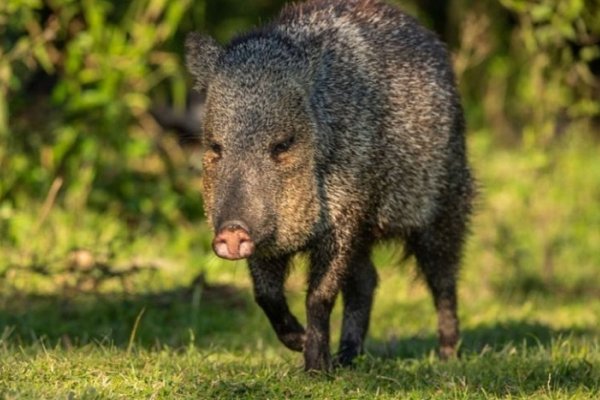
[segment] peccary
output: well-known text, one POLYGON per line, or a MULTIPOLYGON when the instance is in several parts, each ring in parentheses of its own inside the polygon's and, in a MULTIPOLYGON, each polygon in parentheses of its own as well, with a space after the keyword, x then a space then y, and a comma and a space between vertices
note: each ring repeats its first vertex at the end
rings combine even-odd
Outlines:
POLYGON ((463 115, 447 51, 437 37, 400 10, 377 0, 314 0, 285 7, 278 18, 267 26, 237 37, 223 47, 209 37, 191 32, 186 41, 186 61, 198 89, 207 91, 206 111, 203 123, 203 193, 207 217, 215 232, 213 250, 224 259, 247 258, 256 301, 266 314, 279 339, 290 349, 303 352, 306 370, 327 370, 333 365, 330 354, 330 313, 340 290, 343 297, 343 322, 339 352, 333 361, 346 366, 362 351, 378 276, 370 259, 373 246, 384 239, 402 239, 415 258, 433 296, 438 315, 439 352, 442 357, 454 356, 459 335, 457 315, 456 278, 471 207, 474 186, 466 156, 463 115), (284 284, 292 254, 307 253, 310 263, 306 302, 307 322, 306 330, 291 313, 284 297, 284 284))

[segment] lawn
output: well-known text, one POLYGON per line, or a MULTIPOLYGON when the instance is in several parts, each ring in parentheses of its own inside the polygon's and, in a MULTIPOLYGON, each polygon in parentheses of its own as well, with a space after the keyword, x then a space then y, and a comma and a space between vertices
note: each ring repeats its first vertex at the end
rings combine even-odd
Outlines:
MULTIPOLYGON (((0 208, 0 398, 72 398, 77 399, 118 398, 328 398, 598 398, 600 394, 600 157, 600 144, 574 136, 547 149, 510 148, 494 144, 485 132, 474 132, 469 139, 471 157, 481 188, 462 270, 459 302, 462 327, 461 358, 445 363, 436 359, 435 315, 429 294, 417 275, 412 260, 401 263, 401 248, 383 244, 374 254, 380 277, 366 352, 353 367, 326 374, 304 374, 301 355, 289 351, 279 344, 262 312, 252 302, 249 278, 243 262, 223 262, 210 253, 210 233, 202 221, 190 221, 173 227, 149 222, 132 228, 116 211, 87 207, 72 209, 77 200, 33 201, 28 209, 0 208)), ((305 261, 300 257, 288 283, 291 308, 303 320, 305 261)), ((339 306, 332 317, 335 346, 340 322, 339 306)))

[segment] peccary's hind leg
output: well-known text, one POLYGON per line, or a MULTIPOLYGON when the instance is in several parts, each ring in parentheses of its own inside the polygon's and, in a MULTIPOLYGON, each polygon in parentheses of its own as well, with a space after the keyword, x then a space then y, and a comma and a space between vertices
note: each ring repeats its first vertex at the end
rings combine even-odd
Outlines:
POLYGON ((342 284, 342 290, 344 305, 341 339, 336 361, 341 365, 349 365, 356 356, 362 353, 365 337, 368 330, 371 310, 375 288, 377 284, 377 273, 371 261, 369 252, 365 250, 365 253, 354 258, 349 268, 349 270, 342 284))
POLYGON ((466 214, 458 214, 455 209, 445 213, 440 213, 441 215, 434 223, 422 230, 414 233, 408 238, 407 243, 411 251, 415 254, 417 261, 432 294, 438 317, 439 353, 441 358, 445 359, 456 355, 456 347, 459 340, 459 323, 457 315, 457 278, 463 242, 465 234, 466 214))
POLYGON ((254 290, 255 300, 264 311, 281 342, 286 345, 289 349, 300 352, 303 351, 305 336, 305 331, 303 327, 291 313, 287 304, 284 293, 284 284, 288 269, 289 257, 283 257, 285 258, 264 260, 252 258, 249 261, 249 266, 254 286, 254 290))

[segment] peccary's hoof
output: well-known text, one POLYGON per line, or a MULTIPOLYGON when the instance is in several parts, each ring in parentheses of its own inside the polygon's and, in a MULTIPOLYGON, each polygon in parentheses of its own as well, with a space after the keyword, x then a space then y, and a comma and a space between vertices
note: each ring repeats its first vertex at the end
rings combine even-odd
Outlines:
POLYGON ((305 371, 309 372, 314 371, 318 371, 327 372, 331 371, 332 367, 330 356, 328 352, 318 352, 307 350, 309 351, 305 351, 305 371))
POLYGON ((280 341, 288 348, 293 351, 302 352, 304 348, 305 338, 305 332, 292 332, 294 333, 289 333, 279 336, 280 341))
POLYGON ((313 365, 309 365, 305 363, 305 372, 310 373, 325 373, 330 372, 333 370, 333 366, 330 361, 326 363, 324 362, 320 362, 313 365))
POLYGON ((334 367, 347 367, 351 366, 353 362, 360 353, 358 346, 348 346, 343 348, 333 357, 333 363, 334 367))
POLYGON ((452 359, 456 359, 458 356, 457 350, 456 346, 441 346, 438 351, 439 357, 442 361, 450 360, 452 359))

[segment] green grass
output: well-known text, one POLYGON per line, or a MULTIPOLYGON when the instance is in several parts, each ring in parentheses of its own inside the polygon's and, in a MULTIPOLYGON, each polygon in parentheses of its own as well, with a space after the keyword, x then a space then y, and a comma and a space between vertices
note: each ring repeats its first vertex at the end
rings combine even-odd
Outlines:
MULTIPOLYGON (((0 208, 0 398, 273 398, 561 398, 598 398, 600 394, 600 231, 600 145, 574 139, 543 151, 498 148, 481 133, 470 136, 472 162, 482 186, 461 277, 460 308, 462 330, 461 359, 444 363, 435 358, 435 317, 429 294, 416 273, 412 260, 400 266, 398 249, 391 246, 378 247, 375 256, 381 280, 374 307, 366 354, 352 368, 310 376, 302 371, 302 357, 279 344, 262 312, 252 303, 249 279, 244 263, 224 263, 210 253, 208 228, 200 221, 183 222, 178 226, 143 224, 132 230, 117 212, 85 208, 66 211, 59 200, 40 227, 41 201, 32 201, 29 209, 0 208), (102 273, 73 261, 78 250, 107 269, 102 273), (191 281, 203 273, 208 283, 191 281)), ((288 283, 291 308, 303 319, 304 263, 300 259, 288 283)), ((338 306, 332 318, 335 345, 339 333, 340 311, 338 306)))

